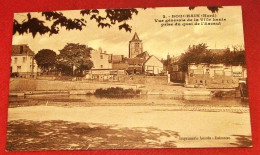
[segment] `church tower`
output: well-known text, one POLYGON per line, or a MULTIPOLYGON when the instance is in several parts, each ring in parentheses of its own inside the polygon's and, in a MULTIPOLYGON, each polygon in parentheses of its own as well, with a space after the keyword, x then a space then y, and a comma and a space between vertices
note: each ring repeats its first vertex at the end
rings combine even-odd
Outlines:
POLYGON ((142 40, 140 40, 136 32, 135 33, 131 41, 129 41, 129 58, 133 58, 137 56, 137 55, 142 53, 143 51, 143 45, 142 40))

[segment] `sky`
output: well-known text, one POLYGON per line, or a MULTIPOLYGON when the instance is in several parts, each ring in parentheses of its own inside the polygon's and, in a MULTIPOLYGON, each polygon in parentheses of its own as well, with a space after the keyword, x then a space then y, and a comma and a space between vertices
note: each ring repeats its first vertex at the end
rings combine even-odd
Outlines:
MULTIPOLYGON (((170 18, 172 15, 177 16, 181 15, 200 14, 200 18, 203 14, 212 15, 214 14, 205 7, 196 7, 193 11, 186 7, 149 8, 147 9, 138 9, 139 13, 130 20, 126 22, 133 27, 131 33, 124 30, 119 30, 118 25, 114 25, 110 28, 98 28, 97 22, 88 20, 87 26, 82 31, 76 30, 67 31, 63 27, 58 34, 54 34, 50 37, 49 34, 39 35, 38 33, 34 39, 31 34, 18 35, 17 32, 13 37, 12 45, 23 44, 28 44, 31 49, 36 53, 42 49, 51 49, 57 53, 68 43, 76 43, 85 44, 95 49, 101 48, 108 53, 123 55, 128 57, 128 45, 134 34, 136 31, 143 44, 143 50, 148 52, 150 55, 154 55, 160 59, 162 58, 166 58, 168 54, 177 56, 186 51, 189 45, 195 45, 201 43, 206 43, 209 49, 223 49, 227 47, 232 48, 233 45, 244 45, 244 41, 242 19, 242 11, 240 6, 225 6, 215 13, 217 19, 225 18, 227 20, 218 25, 194 25, 182 26, 167 26, 161 27, 161 23, 155 22, 155 19, 163 19, 163 14, 169 19, 181 19, 179 18, 170 18)), ((62 11, 65 16, 72 18, 82 18, 78 10, 73 10, 69 11, 62 11)), ((27 13, 15 13, 14 19, 21 21, 25 19, 27 13)), ((36 17, 43 19, 40 13, 32 13, 32 17, 36 17)), ((188 18, 181 18, 186 20, 188 18)))

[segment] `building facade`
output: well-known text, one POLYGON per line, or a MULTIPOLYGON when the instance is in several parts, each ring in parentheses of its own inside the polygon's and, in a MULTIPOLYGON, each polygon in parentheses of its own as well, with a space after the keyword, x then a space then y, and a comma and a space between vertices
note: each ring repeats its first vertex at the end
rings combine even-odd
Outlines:
POLYGON ((112 69, 111 55, 106 53, 106 51, 102 51, 102 49, 100 48, 97 50, 92 50, 91 53, 91 60, 93 63, 92 71, 94 68, 95 70, 98 69, 112 69))
POLYGON ((17 76, 21 77, 25 77, 36 76, 38 71, 38 67, 35 60, 34 59, 34 53, 29 47, 27 44, 22 44, 18 45, 12 45, 12 50, 11 61, 10 72, 13 73, 17 73, 17 76))
POLYGON ((239 80, 247 78, 247 73, 246 69, 242 66, 227 66, 223 64, 189 64, 188 67, 188 71, 187 76, 185 82, 186 82, 186 86, 191 87, 196 87, 217 88, 233 88, 238 87, 239 81, 239 80))
POLYGON ((134 58, 138 55, 142 53, 143 53, 143 45, 142 40, 140 40, 136 32, 135 33, 131 41, 129 41, 129 58, 134 58))
POLYGON ((152 55, 152 56, 149 57, 144 63, 144 72, 149 75, 149 74, 153 75, 157 75, 163 72, 163 63, 156 57, 152 55))

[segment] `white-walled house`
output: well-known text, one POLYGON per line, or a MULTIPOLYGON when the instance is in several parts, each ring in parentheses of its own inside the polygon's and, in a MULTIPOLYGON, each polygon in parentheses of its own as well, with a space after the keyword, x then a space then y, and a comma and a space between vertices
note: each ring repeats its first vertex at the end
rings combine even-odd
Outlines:
POLYGON ((91 60, 93 63, 93 67, 91 68, 95 70, 98 69, 112 69, 112 62, 110 60, 111 56, 110 58, 110 54, 108 54, 100 48, 97 50, 92 50, 91 53, 91 60))
POLYGON ((163 64, 158 58, 153 55, 151 56, 144 62, 144 67, 143 65, 145 73, 150 74, 158 75, 158 74, 162 73, 163 69, 163 64))
POLYGON ((19 45, 12 45, 11 65, 10 71, 12 72, 10 73, 18 73, 19 75, 20 76, 25 77, 34 76, 37 74, 38 68, 38 67, 35 60, 34 59, 34 53, 29 47, 27 44, 21 44, 19 45))

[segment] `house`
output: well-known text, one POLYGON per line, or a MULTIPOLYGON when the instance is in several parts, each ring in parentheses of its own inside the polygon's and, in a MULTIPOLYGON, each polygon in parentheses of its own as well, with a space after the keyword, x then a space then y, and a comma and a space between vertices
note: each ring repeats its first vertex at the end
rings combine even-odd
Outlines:
POLYGON ((90 80, 103 81, 119 81, 123 79, 125 74, 126 74, 125 70, 119 69, 113 69, 113 61, 116 62, 121 62, 123 56, 107 54, 106 51, 102 51, 101 47, 97 50, 92 50, 91 53, 91 61, 93 62, 93 66, 92 68, 86 76, 86 79, 90 80))
POLYGON ((102 49, 100 48, 97 50, 92 50, 90 54, 91 56, 91 60, 93 63, 92 71, 94 68, 95 70, 100 69, 112 69, 112 62, 110 61, 111 57, 111 55, 106 53, 106 51, 102 51, 102 49))
POLYGON ((149 53, 146 51, 144 52, 143 52, 137 55, 135 58, 140 58, 146 60, 150 57, 149 53))
POLYGON ((146 74, 157 75, 163 72, 163 63, 156 57, 152 55, 153 56, 151 56, 145 61, 143 65, 144 67, 144 71, 146 74))
POLYGON ((10 69, 11 73, 18 73, 16 74, 20 77, 34 77, 37 75, 38 67, 35 60, 34 59, 34 53, 29 47, 27 44, 20 44, 18 45, 12 45, 11 63, 11 67, 10 69))
POLYGON ((143 65, 145 61, 144 59, 138 58, 126 58, 125 61, 128 65, 127 72, 129 74, 142 74, 143 72, 143 65))
POLYGON ((246 68, 242 66, 229 66, 222 64, 209 64, 205 63, 197 64, 192 63, 188 65, 188 71, 187 76, 185 82, 186 82, 186 86, 191 87, 196 87, 217 88, 234 88, 238 86, 240 78, 241 79, 247 78, 246 72, 246 68))
POLYGON ((124 55, 117 55, 111 54, 109 59, 111 60, 109 60, 112 64, 119 63, 123 62, 124 58, 124 55))

